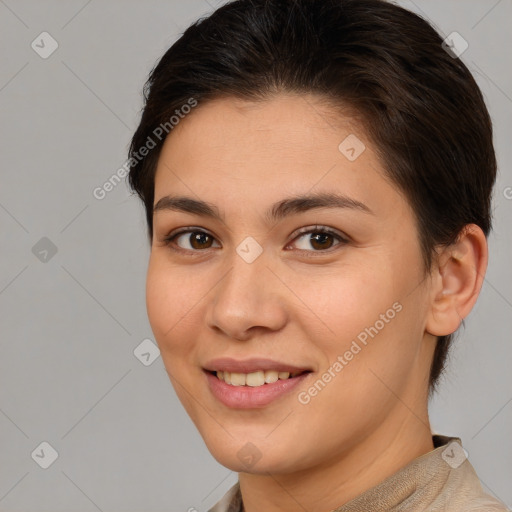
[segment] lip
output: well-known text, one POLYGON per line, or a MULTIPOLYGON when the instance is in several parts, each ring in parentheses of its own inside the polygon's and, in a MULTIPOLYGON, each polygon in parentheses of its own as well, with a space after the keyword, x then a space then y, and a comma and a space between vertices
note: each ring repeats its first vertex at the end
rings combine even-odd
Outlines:
POLYGON ((205 364, 203 368, 209 372, 222 371, 226 371, 232 373, 249 373, 262 370, 270 370, 293 373, 298 372, 312 371, 312 369, 307 367, 299 367, 286 363, 264 358, 253 358, 242 360, 238 360, 231 358, 224 357, 211 360, 205 364))
MULTIPOLYGON (((253 409, 262 408, 274 401, 287 395, 308 377, 309 373, 304 373, 295 377, 284 380, 279 380, 270 384, 265 384, 256 387, 244 386, 235 386, 228 384, 209 371, 205 370, 205 374, 209 388, 214 397, 223 404, 228 407, 236 409, 253 409)), ((259 369, 263 369, 260 365, 259 369)), ((240 373, 247 373, 245 371, 240 373)))

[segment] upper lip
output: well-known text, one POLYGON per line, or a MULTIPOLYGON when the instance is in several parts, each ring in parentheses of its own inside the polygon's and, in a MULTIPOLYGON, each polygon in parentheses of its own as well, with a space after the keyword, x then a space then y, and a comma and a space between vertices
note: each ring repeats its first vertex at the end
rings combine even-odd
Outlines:
POLYGON ((208 361, 204 366, 204 369, 208 371, 223 371, 233 373, 250 373, 258 371, 272 370, 280 372, 287 372, 292 373, 296 372, 311 371, 308 368, 295 366, 287 363, 264 358, 253 358, 240 360, 224 357, 226 358, 219 358, 208 361))

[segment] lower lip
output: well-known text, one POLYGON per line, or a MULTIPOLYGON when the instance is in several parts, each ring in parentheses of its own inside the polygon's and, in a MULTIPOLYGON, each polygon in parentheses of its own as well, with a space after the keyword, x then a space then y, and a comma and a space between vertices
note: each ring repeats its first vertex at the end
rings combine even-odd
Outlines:
POLYGON ((228 407, 242 409, 260 408, 265 406, 290 392, 300 384, 310 373, 305 373, 298 376, 284 380, 279 380, 273 383, 255 387, 245 386, 236 386, 230 385, 221 380, 213 373, 205 372, 211 392, 219 401, 228 407))

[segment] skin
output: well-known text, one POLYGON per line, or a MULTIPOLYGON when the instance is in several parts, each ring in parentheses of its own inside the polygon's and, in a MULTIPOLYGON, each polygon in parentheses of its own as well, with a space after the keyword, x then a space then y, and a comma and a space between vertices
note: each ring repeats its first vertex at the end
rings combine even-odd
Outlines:
POLYGON ((258 103, 226 98, 201 104, 175 127, 166 140, 159 159, 155 179, 155 205, 163 196, 186 196, 216 205, 223 220, 163 208, 154 213, 154 231, 147 277, 147 306, 149 319, 167 371, 178 396, 215 459, 238 473, 246 511, 290 511, 302 508, 311 512, 331 511, 370 488, 433 447, 428 415, 428 375, 437 336, 454 332, 476 301, 487 263, 486 238, 478 227, 471 224, 457 243, 440 251, 432 272, 425 274, 414 213, 404 196, 385 176, 382 166, 362 127, 347 117, 337 115, 314 95, 280 94, 258 103), (225 356, 241 359, 262 356, 313 370, 299 388, 262 408, 232 409, 219 402, 210 391, 202 368, 208 360, 225 356), (341 193, 365 204, 372 213, 352 208, 320 208, 294 214, 272 223, 265 220, 264 213, 275 203, 291 196, 315 192, 341 193), (307 405, 299 402, 297 394, 307 389, 348 350, 353 340, 398 301, 402 308, 307 405), (355 161, 349 161, 337 146, 352 133, 367 146, 355 161), (237 246, 249 235, 264 249, 261 255, 249 264, 236 253, 237 246), (347 241, 331 236, 318 248, 311 233, 297 234, 298 229, 318 226, 334 229, 347 241), (210 234, 198 245, 190 246, 190 231, 167 245, 164 239, 181 227, 210 234), (250 441, 261 458, 249 467, 236 455, 250 441))

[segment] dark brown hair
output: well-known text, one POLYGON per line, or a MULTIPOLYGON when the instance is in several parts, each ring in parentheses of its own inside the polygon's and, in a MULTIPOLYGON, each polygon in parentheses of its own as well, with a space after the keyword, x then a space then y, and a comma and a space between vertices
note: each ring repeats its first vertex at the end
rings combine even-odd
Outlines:
MULTIPOLYGON (((355 112, 378 153, 386 174, 404 195, 415 212, 426 272, 431 269, 435 248, 453 243, 466 224, 476 223, 487 236, 491 228, 490 200, 496 174, 491 121, 480 90, 470 72, 461 60, 443 48, 442 39, 427 21, 403 8, 383 0, 236 0, 221 7, 208 17, 193 23, 164 55, 152 71, 144 89, 145 104, 141 120, 130 145, 130 185, 144 202, 150 239, 152 235, 155 169, 162 144, 173 125, 171 118, 180 119, 191 99, 200 104, 220 96, 262 101, 280 92, 317 93, 334 106, 348 107, 355 112), (149 151, 140 152, 143 147, 152 147, 149 151)), ((431 368, 429 389, 432 393, 444 368, 452 335, 439 337, 431 368)))

